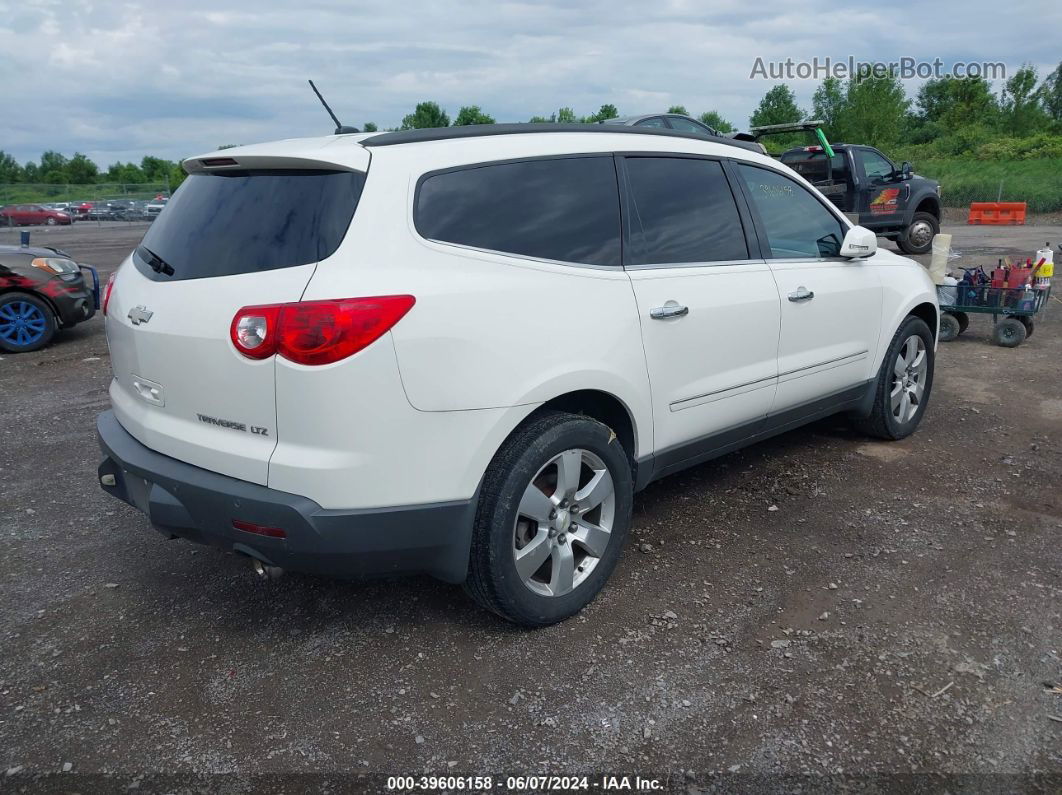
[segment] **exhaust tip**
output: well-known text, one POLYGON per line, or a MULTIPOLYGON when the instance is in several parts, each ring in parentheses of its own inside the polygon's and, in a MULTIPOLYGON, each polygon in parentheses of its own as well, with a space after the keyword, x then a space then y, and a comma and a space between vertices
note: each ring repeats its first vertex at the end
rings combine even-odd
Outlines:
POLYGON ((252 570, 260 579, 267 580, 276 580, 281 578, 285 571, 280 567, 269 565, 256 558, 251 558, 251 564, 252 570))

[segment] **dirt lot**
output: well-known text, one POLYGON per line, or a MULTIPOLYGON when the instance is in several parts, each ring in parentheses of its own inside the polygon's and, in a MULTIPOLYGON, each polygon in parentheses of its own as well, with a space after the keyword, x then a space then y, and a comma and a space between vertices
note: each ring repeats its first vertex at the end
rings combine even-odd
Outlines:
MULTIPOLYGON (((1062 788, 1062 692, 1047 689, 1062 680, 1062 305, 1056 302, 1034 336, 1017 350, 993 347, 981 317, 960 340, 941 346, 932 405, 919 432, 901 443, 866 442, 835 418, 657 483, 636 499, 634 537, 608 589, 582 616, 538 633, 516 630, 472 606, 459 589, 423 579, 354 584, 294 575, 263 585, 234 557, 160 537, 137 512, 105 496, 96 484, 95 414, 107 407, 108 353, 99 318, 71 331, 45 352, 0 358, 0 787, 172 788, 153 775, 200 776, 199 787, 239 784, 211 774, 325 773, 337 787, 383 789, 383 774, 642 773, 672 789, 794 787, 777 774, 918 774, 913 779, 855 779, 885 789, 941 784, 927 775, 970 774, 948 784, 954 789, 1062 788)), ((136 242, 142 226, 34 230, 34 243, 53 242, 108 273, 136 242)), ((954 226, 955 248, 986 263, 1062 239, 1062 227, 971 228, 954 226)), ((317 779, 273 779, 296 791, 317 779)))

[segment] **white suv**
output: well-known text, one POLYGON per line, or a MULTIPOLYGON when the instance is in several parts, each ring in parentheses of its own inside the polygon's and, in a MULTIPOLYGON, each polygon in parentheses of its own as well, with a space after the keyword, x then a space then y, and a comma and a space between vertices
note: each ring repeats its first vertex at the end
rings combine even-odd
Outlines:
POLYGON ((498 125, 293 140, 231 149, 185 161, 186 181, 108 286, 104 309, 114 371, 112 406, 98 421, 103 489, 143 511, 160 531, 246 555, 261 573, 283 568, 345 576, 423 572, 458 583, 487 608, 526 626, 549 624, 575 614, 597 594, 617 564, 630 525, 633 494, 653 480, 826 415, 848 411, 870 434, 895 440, 913 432, 925 411, 932 383, 938 311, 933 285, 919 264, 877 248, 874 234, 851 223, 799 175, 741 142, 638 127, 498 125))

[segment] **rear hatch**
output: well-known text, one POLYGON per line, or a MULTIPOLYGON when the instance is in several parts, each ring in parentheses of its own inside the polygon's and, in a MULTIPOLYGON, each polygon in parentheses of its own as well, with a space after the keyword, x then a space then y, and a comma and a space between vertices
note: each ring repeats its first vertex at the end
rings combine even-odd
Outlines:
POLYGON ((255 361, 238 354, 230 339, 230 324, 240 307, 299 301, 317 263, 334 253, 346 233, 361 194, 369 155, 359 146, 347 146, 362 153, 362 168, 308 161, 309 169, 291 157, 234 156, 212 160, 226 165, 215 171, 201 169, 188 177, 116 275, 107 308, 107 331, 114 374, 110 395, 117 419, 134 437, 153 450, 206 469, 259 484, 266 484, 269 458, 276 444, 275 357, 255 361))

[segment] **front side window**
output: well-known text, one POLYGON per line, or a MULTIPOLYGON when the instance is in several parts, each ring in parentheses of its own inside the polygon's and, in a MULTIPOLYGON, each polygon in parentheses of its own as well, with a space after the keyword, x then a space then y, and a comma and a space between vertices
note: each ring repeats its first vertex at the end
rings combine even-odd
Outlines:
POLYGON ((414 215, 416 228, 424 238, 506 253, 558 261, 603 266, 620 266, 620 223, 618 189, 613 158, 609 156, 544 159, 484 165, 428 175, 419 186, 414 215))
POLYGON ((893 164, 881 155, 876 152, 865 150, 860 150, 860 157, 863 167, 865 175, 868 180, 877 181, 883 181, 891 176, 895 170, 893 164))
POLYGON ((653 117, 639 121, 633 126, 643 127, 662 128, 666 128, 666 125, 662 117, 653 117))
POLYGON ((628 157, 626 165, 632 200, 631 216, 631 250, 627 261, 632 265, 745 260, 749 256, 736 204, 720 162, 712 160, 667 157, 628 157))
POLYGON ((793 180, 773 170, 740 164, 738 168, 747 186, 766 233, 772 258, 817 258, 838 256, 845 232, 842 222, 805 188, 793 180))

